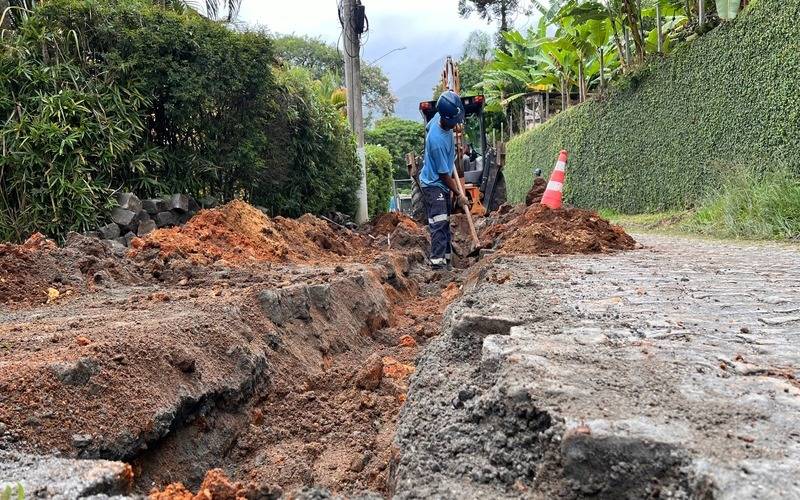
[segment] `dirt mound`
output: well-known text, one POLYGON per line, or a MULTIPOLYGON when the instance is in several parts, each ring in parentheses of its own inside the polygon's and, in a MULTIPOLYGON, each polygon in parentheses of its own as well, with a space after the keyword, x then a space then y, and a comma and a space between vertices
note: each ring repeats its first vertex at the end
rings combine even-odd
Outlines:
POLYGON ((426 252, 429 245, 428 233, 425 227, 420 225, 410 217, 404 214, 396 212, 388 212, 380 215, 373 219, 367 227, 367 233, 372 240, 372 246, 381 249, 404 250, 419 250, 426 252))
POLYGON ((158 230, 145 238, 133 241, 131 256, 137 256, 149 249, 158 249, 162 258, 180 257, 189 259, 198 264, 207 264, 222 260, 231 263, 258 261, 304 263, 340 260, 344 257, 356 257, 364 251, 364 245, 357 233, 344 229, 335 229, 325 221, 308 214, 297 219, 269 218, 257 209, 241 201, 233 201, 219 208, 202 211, 182 227, 158 230))
POLYGON ((22 245, 0 244, 0 305, 7 307, 34 306, 63 300, 67 297, 79 292, 92 289, 104 283, 119 282, 131 283, 138 280, 133 273, 124 267, 120 259, 115 258, 110 247, 98 240, 72 234, 68 238, 65 246, 61 249, 52 241, 37 233, 32 236, 22 245))
POLYGON ((594 212, 575 208, 566 208, 555 210, 535 203, 514 217, 515 212, 510 213, 511 217, 504 221, 490 226, 480 234, 484 242, 495 242, 497 248, 505 253, 527 254, 550 253, 555 254, 602 253, 636 248, 636 242, 621 228, 611 224, 594 212))
POLYGON ((525 204, 528 206, 538 203, 540 203, 543 196, 546 190, 547 183, 542 177, 538 177, 534 179, 533 185, 527 194, 525 204))
POLYGON ((410 217, 399 212, 390 212, 379 215, 370 222, 370 234, 376 236, 390 234, 399 226, 411 231, 417 231, 422 228, 410 217))

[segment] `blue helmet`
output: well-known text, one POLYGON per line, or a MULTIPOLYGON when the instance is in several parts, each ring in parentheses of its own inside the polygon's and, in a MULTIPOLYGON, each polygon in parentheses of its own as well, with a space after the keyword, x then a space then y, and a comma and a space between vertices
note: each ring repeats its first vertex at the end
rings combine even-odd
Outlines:
POLYGON ((459 95, 451 90, 448 90, 441 94, 436 104, 436 108, 440 116, 447 126, 452 127, 464 122, 465 112, 464 106, 459 95))

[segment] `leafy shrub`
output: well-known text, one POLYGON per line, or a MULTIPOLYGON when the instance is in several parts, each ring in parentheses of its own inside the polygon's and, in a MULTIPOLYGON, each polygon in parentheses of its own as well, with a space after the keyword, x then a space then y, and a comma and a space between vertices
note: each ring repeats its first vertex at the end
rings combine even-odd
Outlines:
POLYGON ((280 123, 265 132, 272 142, 274 156, 269 165, 261 171, 256 180, 252 195, 252 201, 269 209, 272 213, 295 216, 308 212, 318 213, 333 210, 351 214, 355 212, 357 191, 360 179, 360 170, 354 137, 350 132, 345 120, 329 101, 316 94, 311 77, 306 69, 294 68, 277 72, 278 82, 282 90, 278 103, 286 114, 284 123, 280 123))
POLYGON ((94 226, 116 190, 132 190, 143 196, 179 191, 197 195, 212 194, 224 200, 239 197, 268 207, 275 214, 296 215, 333 209, 352 213, 359 179, 353 138, 328 97, 318 96, 307 74, 276 69, 271 40, 265 34, 235 31, 205 19, 190 10, 167 10, 144 0, 53 0, 41 3, 17 31, 5 35, 0 55, 0 113, 9 119, 0 126, 5 145, 0 171, 4 197, 0 201, 0 238, 20 240, 36 229, 53 235, 94 226))
POLYGON ((80 49, 66 34, 44 30, 39 18, 34 17, 0 46, 0 113, 6 120, 0 129, 3 153, 0 157, 0 239, 22 240, 35 230, 57 235, 66 230, 85 230, 94 225, 97 213, 106 207, 115 186, 125 183, 134 188, 156 181, 147 179, 147 165, 157 164, 147 148, 141 146, 145 133, 143 117, 148 102, 137 89, 128 89, 117 84, 113 75, 89 58, 82 65, 77 58, 80 49))
POLYGON ((386 147, 369 144, 366 149, 368 200, 369 215, 371 217, 387 211, 390 199, 392 195, 392 159, 390 151, 386 147))
POLYGON ((636 85, 618 90, 604 101, 592 100, 573 108, 509 142, 506 172, 510 198, 520 202, 531 184, 533 167, 551 171, 560 148, 570 152, 565 191, 567 199, 579 206, 594 208, 612 208, 625 214, 686 208, 696 205, 708 191, 738 165, 784 164, 792 171, 800 174, 800 102, 797 98, 797 75, 800 71, 800 3, 775 0, 756 1, 736 19, 679 48, 666 59, 655 59, 636 85))
POLYGON ((405 159, 406 154, 412 152, 417 155, 421 155, 424 147, 425 135, 425 128, 421 121, 414 121, 393 117, 379 119, 374 128, 366 131, 366 141, 371 144, 384 146, 390 153, 393 166, 393 174, 396 179, 409 178, 405 159))

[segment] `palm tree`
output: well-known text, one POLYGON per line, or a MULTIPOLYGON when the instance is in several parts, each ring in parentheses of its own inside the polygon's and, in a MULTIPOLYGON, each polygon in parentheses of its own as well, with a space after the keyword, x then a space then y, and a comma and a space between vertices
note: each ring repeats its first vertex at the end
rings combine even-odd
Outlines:
POLYGON ((188 7, 200 13, 213 20, 218 20, 226 22, 232 22, 237 16, 243 0, 155 0, 164 7, 188 7))

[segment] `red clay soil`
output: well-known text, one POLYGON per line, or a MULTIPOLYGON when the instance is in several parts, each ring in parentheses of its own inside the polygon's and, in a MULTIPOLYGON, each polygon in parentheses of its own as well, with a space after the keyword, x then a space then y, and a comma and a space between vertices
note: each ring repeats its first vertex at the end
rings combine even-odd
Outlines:
POLYGON ((275 488, 257 488, 252 485, 246 486, 240 483, 233 482, 219 469, 213 469, 207 473, 197 493, 193 494, 180 483, 169 484, 162 492, 155 489, 149 495, 149 500, 242 500, 279 498, 282 490, 275 488))
POLYGON ((595 212, 574 208, 565 208, 554 210, 539 204, 533 204, 520 213, 518 209, 508 214, 504 220, 485 229, 481 234, 481 240, 487 243, 495 242, 497 249, 504 253, 521 254, 560 254, 603 253, 636 248, 636 242, 620 227, 611 224, 595 212))
POLYGON ((356 260, 368 253, 364 242, 358 234, 345 229, 338 232, 327 222, 308 214, 296 219, 289 219, 281 217, 270 218, 251 205, 237 200, 215 209, 202 211, 183 226, 157 230, 144 238, 133 241, 131 255, 135 257, 150 249, 158 249, 161 257, 167 259, 174 257, 186 258, 196 264, 209 264, 222 260, 233 264, 251 261, 264 261, 294 263, 317 263, 341 260, 356 260))
POLYGON ((126 268, 120 259, 113 257, 110 247, 103 245, 99 240, 88 238, 73 234, 69 237, 65 246, 60 248, 52 241, 37 233, 32 236, 22 245, 0 244, 0 310, 34 306, 66 300, 84 291, 93 289, 104 281, 130 283, 138 281, 133 270, 126 268))
POLYGON ((547 182, 542 177, 535 178, 532 186, 526 196, 525 204, 528 206, 538 203, 540 203, 543 196, 546 190, 547 182))
POLYGON ((375 236, 391 234, 399 225, 410 231, 417 231, 423 229, 412 218, 407 215, 397 212, 389 212, 378 216, 370 222, 370 228, 369 233, 375 236))

